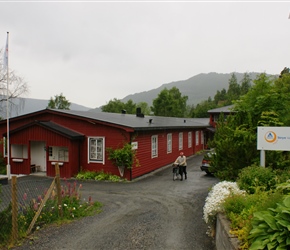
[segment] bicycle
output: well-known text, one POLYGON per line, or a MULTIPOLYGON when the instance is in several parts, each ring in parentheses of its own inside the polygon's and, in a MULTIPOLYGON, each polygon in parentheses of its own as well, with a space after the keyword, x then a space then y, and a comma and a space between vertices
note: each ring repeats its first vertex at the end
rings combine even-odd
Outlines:
POLYGON ((173 173, 173 180, 174 182, 177 178, 178 180, 178 175, 180 175, 179 172, 179 165, 175 164, 172 165, 173 169, 172 171, 173 173))

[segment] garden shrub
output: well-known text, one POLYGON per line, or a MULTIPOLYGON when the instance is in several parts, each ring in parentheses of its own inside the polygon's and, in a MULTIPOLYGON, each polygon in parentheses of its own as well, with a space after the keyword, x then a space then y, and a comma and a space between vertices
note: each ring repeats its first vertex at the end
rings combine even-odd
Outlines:
POLYGON ((11 202, 8 207, 4 210, 0 212, 1 229, 0 232, 0 247, 2 244, 2 242, 6 242, 9 240, 12 230, 12 209, 11 202))
POLYGON ((288 181, 290 178, 290 168, 286 168, 282 170, 280 169, 278 169, 274 170, 274 172, 276 176, 276 184, 284 183, 288 181))
POLYGON ((226 215, 231 222, 231 228, 230 233, 236 236, 239 240, 241 244, 240 249, 248 249, 249 245, 248 238, 249 234, 252 229, 251 221, 253 217, 254 212, 266 210, 270 207, 275 207, 278 202, 282 201, 284 195, 279 191, 274 192, 269 190, 268 192, 257 192, 254 194, 249 194, 243 195, 237 194, 235 195, 233 194, 226 198, 223 204, 224 210, 226 215))
POLYGON ((81 171, 81 172, 77 174, 76 179, 83 180, 93 180, 102 181, 106 180, 114 182, 126 181, 120 178, 120 177, 116 175, 112 175, 111 173, 105 173, 103 170, 98 172, 94 171, 81 171))
POLYGON ((290 248, 290 236, 289 232, 290 210, 290 196, 286 196, 282 202, 277 204, 276 208, 268 208, 267 210, 255 212, 252 222, 252 226, 253 228, 250 232, 249 239, 251 244, 249 250, 268 249, 275 249, 286 250, 290 248))
POLYGON ((241 189, 246 191, 251 194, 255 193, 258 190, 262 190, 267 191, 274 188, 276 184, 276 176, 272 169, 254 165, 252 165, 241 170, 239 174, 237 179, 237 183, 240 188, 241 189))

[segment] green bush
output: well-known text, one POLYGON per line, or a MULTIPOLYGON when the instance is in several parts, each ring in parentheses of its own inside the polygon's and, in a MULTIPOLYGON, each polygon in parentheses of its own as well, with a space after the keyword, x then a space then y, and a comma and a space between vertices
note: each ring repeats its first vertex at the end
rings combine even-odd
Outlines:
POLYGON ((139 161, 136 157, 136 150, 133 149, 131 144, 127 143, 122 146, 124 147, 114 149, 112 148, 107 148, 106 150, 108 151, 109 155, 109 160, 111 160, 113 164, 120 167, 123 166, 127 168, 127 169, 131 169, 135 163, 136 168, 138 165, 139 167, 139 161))
POLYGON ((224 201, 223 205, 225 213, 231 222, 231 228, 230 233, 236 236, 239 240, 241 244, 240 249, 248 249, 249 245, 248 238, 249 234, 252 229, 252 225, 251 223, 253 216, 254 212, 266 210, 266 209, 276 207, 277 203, 282 201, 283 197, 282 192, 278 191, 271 191, 265 192, 259 191, 254 194, 240 195, 231 195, 224 201))
POLYGON ((290 168, 286 168, 283 170, 280 169, 274 170, 275 176, 276 174, 276 179, 275 179, 277 184, 283 183, 287 182, 290 178, 290 168))
POLYGON ((94 171, 83 171, 77 174, 76 179, 91 180, 103 181, 106 180, 114 182, 117 182, 124 181, 124 180, 120 178, 120 177, 116 175, 112 175, 111 173, 105 173, 103 170, 98 172, 94 171))
POLYGON ((8 241, 9 241, 12 230, 12 208, 11 203, 6 209, 0 212, 1 229, 0 232, 0 246, 2 245, 2 241, 4 243, 8 241))
POLYGON ((251 245, 249 249, 251 250, 266 249, 275 249, 286 250, 290 248, 290 236, 289 232, 290 210, 290 196, 287 196, 282 202, 277 204, 276 208, 270 208, 265 211, 260 211, 255 213, 252 222, 252 226, 253 228, 250 232, 249 238, 251 245))
POLYGON ((251 194, 255 193, 258 190, 262 190, 267 191, 274 188, 276 184, 276 176, 272 169, 254 165, 252 165, 241 170, 241 171, 238 176, 237 181, 238 186, 242 189, 246 191, 251 194))

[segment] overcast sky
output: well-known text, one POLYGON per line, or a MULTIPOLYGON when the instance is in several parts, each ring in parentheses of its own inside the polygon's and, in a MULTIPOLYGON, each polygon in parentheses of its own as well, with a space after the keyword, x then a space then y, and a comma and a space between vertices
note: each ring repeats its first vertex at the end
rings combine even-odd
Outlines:
POLYGON ((264 72, 271 74, 279 74, 284 67, 290 67, 290 18, 289 20, 290 1, 255 2, 251 1, 227 2, 159 2, 150 1, 134 2, 127 1, 93 2, 5 2, 0 1, 0 49, 4 49, 8 30, 9 34, 9 68, 14 70, 28 82, 29 90, 28 98, 49 99, 62 93, 71 102, 93 108, 103 105, 115 98, 120 99, 128 95, 156 88, 165 83, 187 79, 201 73, 264 72))

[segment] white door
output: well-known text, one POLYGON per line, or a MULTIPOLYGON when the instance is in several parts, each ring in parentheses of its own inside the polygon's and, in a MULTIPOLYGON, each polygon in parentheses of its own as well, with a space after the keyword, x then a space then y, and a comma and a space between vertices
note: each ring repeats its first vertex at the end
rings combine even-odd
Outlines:
POLYGON ((45 172, 46 172, 46 146, 45 142, 41 141, 31 141, 30 144, 31 161, 31 165, 34 164, 36 165, 34 166, 38 166, 40 167, 39 170, 45 172))

